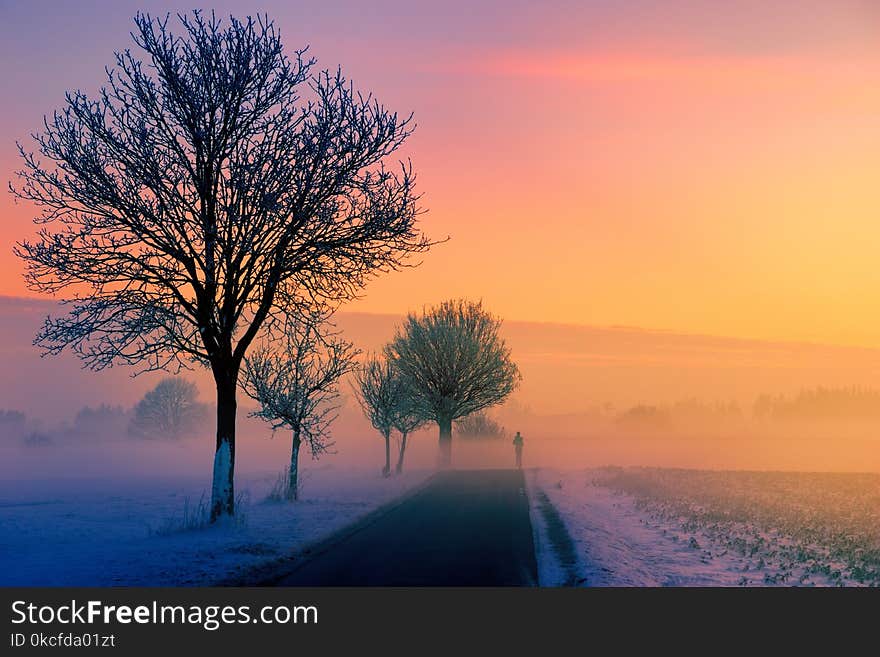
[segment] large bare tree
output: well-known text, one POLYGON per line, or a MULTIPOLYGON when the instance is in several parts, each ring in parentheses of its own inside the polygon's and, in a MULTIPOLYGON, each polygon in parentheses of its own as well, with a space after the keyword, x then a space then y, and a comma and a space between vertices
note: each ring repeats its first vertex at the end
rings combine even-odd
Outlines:
POLYGON ((383 437, 385 444, 385 463, 381 472, 384 477, 390 476, 391 471, 390 442, 391 434, 400 418, 400 412, 406 392, 403 382, 395 370, 391 361, 383 357, 371 356, 355 371, 355 394, 365 415, 372 425, 383 437))
POLYGON ((386 348, 387 356, 406 383, 423 418, 437 422, 439 427, 440 464, 447 467, 451 463, 452 421, 502 402, 513 392, 521 380, 521 376, 499 331, 502 321, 484 310, 481 303, 459 300, 444 302, 425 311, 422 315, 410 314, 386 348))
POLYGON ((416 228, 418 209, 410 164, 392 170, 383 165, 411 133, 411 120, 388 111, 371 96, 359 94, 340 72, 313 72, 314 64, 301 49, 286 57, 278 31, 268 19, 222 20, 196 12, 179 17, 179 32, 169 20, 137 14, 132 35, 136 48, 118 53, 104 88, 93 98, 79 91, 67 92, 65 106, 45 119, 35 154, 19 146, 24 165, 12 193, 41 207, 39 238, 17 244, 16 253, 27 262, 26 280, 32 290, 64 297, 70 312, 47 320, 35 341, 51 354, 71 347, 94 370, 118 363, 138 364, 142 370, 175 369, 197 363, 210 367, 216 384, 217 422, 211 516, 234 513, 236 389, 243 360, 253 340, 292 312, 297 298, 340 300, 354 296, 372 274, 405 265, 407 255, 427 250, 429 242, 416 228))
POLYGON ((329 428, 336 416, 340 379, 354 367, 354 358, 357 353, 352 344, 329 331, 325 313, 315 312, 308 315, 295 315, 290 317, 285 329, 285 341, 261 347, 253 356, 245 358, 244 389, 262 408, 252 414, 271 423, 273 430, 283 427, 292 430, 292 444, 288 478, 287 499, 298 500, 298 467, 300 447, 305 441, 314 459, 331 447, 329 428))

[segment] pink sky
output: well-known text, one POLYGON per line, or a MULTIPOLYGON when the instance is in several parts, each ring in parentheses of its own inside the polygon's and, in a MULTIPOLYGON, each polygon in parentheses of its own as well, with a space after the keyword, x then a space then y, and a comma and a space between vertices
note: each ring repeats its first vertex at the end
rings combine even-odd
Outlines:
MULTIPOLYGON (((497 2, 318 2, 215 5, 219 13, 267 11, 280 26, 289 49, 309 43, 322 66, 342 65, 350 77, 393 109, 416 114, 419 127, 408 148, 418 171, 428 213, 423 224, 431 236, 453 238, 427 255, 422 267, 375 280, 352 310, 399 313, 452 296, 480 298, 496 312, 511 319, 607 325, 626 324, 708 334, 880 346, 879 276, 875 258, 880 240, 880 186, 876 184, 880 134, 880 12, 872 1, 759 1, 497 2)), ((16 166, 14 142, 39 127, 41 116, 58 106, 66 89, 96 90, 114 50, 129 46, 130 17, 138 8, 160 13, 178 8, 170 3, 86 2, 66 6, 40 1, 3 7, 0 34, 3 86, 13 91, 0 108, 0 177, 9 181, 16 166)), ((27 295, 11 245, 32 231, 32 208, 14 204, 6 193, 0 199, 0 294, 27 295)))

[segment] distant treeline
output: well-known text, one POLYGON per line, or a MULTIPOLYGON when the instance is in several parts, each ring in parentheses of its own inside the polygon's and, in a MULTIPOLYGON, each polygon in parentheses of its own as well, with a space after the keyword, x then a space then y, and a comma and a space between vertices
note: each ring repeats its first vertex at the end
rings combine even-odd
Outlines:
MULTIPOLYGON (((476 413, 456 423, 454 432, 462 438, 506 438, 510 434, 499 418, 504 418, 518 429, 534 426, 534 431, 556 431, 564 434, 567 429, 599 428, 607 430, 663 432, 693 429, 712 431, 755 425, 812 424, 827 427, 832 423, 864 429, 880 423, 880 390, 857 386, 843 387, 820 387, 802 390, 792 395, 759 395, 749 412, 735 402, 707 402, 692 398, 669 404, 637 404, 623 409, 609 404, 598 405, 587 411, 561 416, 539 416, 528 408, 510 404, 496 417, 483 413, 476 413)), ((184 380, 165 379, 131 409, 104 404, 82 408, 71 421, 50 429, 17 410, 0 410, 0 443, 16 443, 35 447, 55 444, 71 439, 78 441, 113 439, 124 437, 147 439, 181 439, 207 432, 211 427, 209 407, 197 400, 194 386, 184 380)))
POLYGON ((762 422, 832 422, 858 424, 880 422, 880 390, 853 386, 840 388, 826 387, 804 389, 793 395, 760 395, 752 407, 751 418, 734 402, 708 402, 692 399, 664 405, 639 404, 620 411, 606 408, 604 414, 611 417, 620 427, 662 429, 686 426, 712 425, 723 426, 750 419, 762 422))
POLYGON ((728 424, 734 421, 741 421, 745 418, 742 410, 736 402, 705 402, 692 398, 665 405, 657 405, 639 404, 614 414, 614 421, 620 426, 626 428, 644 428, 663 429, 691 425, 716 424, 723 423, 728 424))
POLYGON ((198 393, 194 384, 186 379, 168 377, 163 379, 131 409, 103 403, 95 407, 87 406, 80 409, 72 420, 50 429, 44 427, 40 420, 28 418, 22 411, 0 409, 0 444, 19 444, 29 447, 45 447, 68 441, 78 442, 125 438, 175 440, 204 434, 210 431, 210 407, 198 400, 198 393))
POLYGON ((833 388, 820 387, 813 389, 805 389, 792 397, 763 395, 758 398, 754 406, 754 416, 758 419, 781 421, 880 421, 880 391, 863 387, 853 387, 833 388))

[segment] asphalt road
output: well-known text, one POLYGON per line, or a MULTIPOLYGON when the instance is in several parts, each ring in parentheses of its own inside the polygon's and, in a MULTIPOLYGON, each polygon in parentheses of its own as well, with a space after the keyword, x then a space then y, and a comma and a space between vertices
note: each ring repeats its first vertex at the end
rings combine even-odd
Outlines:
POLYGON ((396 506, 344 531, 315 549, 309 557, 291 570, 268 578, 262 583, 280 586, 533 586, 537 584, 537 572, 528 502, 522 472, 514 470, 445 471, 432 478, 425 487, 396 506))

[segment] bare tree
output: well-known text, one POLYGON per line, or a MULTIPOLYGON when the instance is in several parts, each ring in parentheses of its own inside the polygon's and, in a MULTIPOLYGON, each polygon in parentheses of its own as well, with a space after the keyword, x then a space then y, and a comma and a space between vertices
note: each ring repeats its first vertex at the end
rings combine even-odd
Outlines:
POLYGON ((195 384, 188 380, 175 377, 168 377, 163 379, 135 405, 129 425, 129 433, 137 437, 168 439, 177 439, 187 432, 193 431, 199 422, 207 417, 208 411, 206 406, 198 401, 198 392, 195 384))
POLYGON ((395 469, 396 474, 401 474, 403 470, 404 458, 407 445, 408 436, 423 426, 427 422, 419 413, 418 407, 414 403, 410 391, 406 390, 404 385, 400 392, 400 396, 394 416, 393 427, 400 433, 401 437, 399 449, 398 460, 395 469))
POLYGON ((292 316, 288 321, 283 349, 280 353, 268 346, 261 347, 254 356, 245 358, 244 390, 261 405, 261 409, 251 414, 272 423, 273 431, 284 426, 292 431, 292 443, 287 492, 287 499, 298 500, 298 463, 301 444, 306 442, 314 459, 324 453, 331 447, 329 427, 336 417, 340 378, 353 368, 356 351, 352 344, 327 331, 326 313, 316 312, 307 316, 292 316))
POLYGON ((365 363, 355 371, 356 384, 355 393, 365 415, 375 430, 380 432, 385 442, 385 464, 382 470, 382 476, 389 477, 391 472, 390 449, 390 436, 400 418, 401 401, 405 392, 402 380, 397 374, 390 360, 375 356, 367 359, 365 363))
POLYGON ((445 302, 424 312, 420 317, 411 313, 386 349, 387 355, 406 382, 407 389, 411 390, 420 415, 439 424, 440 465, 451 465, 452 421, 504 401, 522 380, 518 369, 511 359, 510 351, 498 332, 502 322, 484 310, 482 304, 460 300, 445 302))
POLYGON ((33 153, 18 145, 24 164, 13 194, 42 208, 39 238, 17 244, 15 253, 26 261, 26 279, 31 290, 64 296, 70 313, 47 319, 35 342, 53 355, 69 347, 95 370, 119 363, 140 365, 140 370, 177 369, 197 364, 210 367, 216 384, 217 422, 211 516, 234 513, 234 485, 236 392, 241 365, 252 342, 293 312, 299 298, 339 301, 355 296, 371 275, 404 266, 408 254, 424 252, 431 244, 416 228, 418 210, 411 165, 392 170, 383 165, 411 133, 411 120, 388 111, 369 95, 362 95, 338 72, 313 73, 314 63, 301 49, 288 59, 273 23, 265 18, 223 21, 197 12, 179 16, 179 33, 165 20, 138 13, 132 37, 138 50, 118 52, 104 88, 92 99, 80 91, 67 92, 65 107, 45 119, 33 153))

